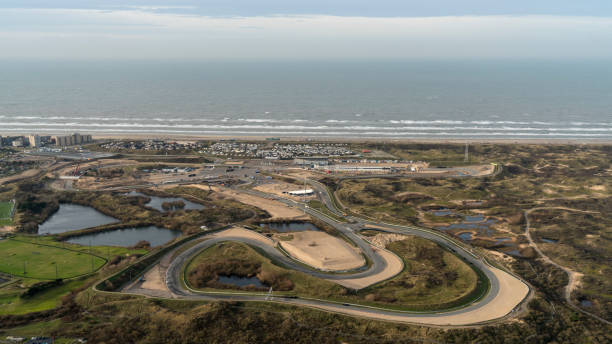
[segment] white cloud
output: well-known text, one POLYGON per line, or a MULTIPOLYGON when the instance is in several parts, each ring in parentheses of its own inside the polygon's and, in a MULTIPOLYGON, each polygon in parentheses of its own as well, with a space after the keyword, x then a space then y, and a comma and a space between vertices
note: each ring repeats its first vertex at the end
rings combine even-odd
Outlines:
POLYGON ((524 16, 403 17, 270 16, 266 17, 210 17, 155 12, 164 6, 145 6, 129 10, 37 9, 0 9, 0 42, 5 48, 1 56, 7 58, 44 56, 48 57, 105 58, 415 58, 534 57, 549 58, 612 57, 612 17, 524 16))

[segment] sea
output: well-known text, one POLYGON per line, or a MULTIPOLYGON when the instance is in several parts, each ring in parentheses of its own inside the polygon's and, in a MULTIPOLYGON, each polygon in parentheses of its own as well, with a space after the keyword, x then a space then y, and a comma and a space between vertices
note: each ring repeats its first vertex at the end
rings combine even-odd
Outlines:
POLYGON ((312 61, 0 61, 0 133, 40 133, 57 134, 77 132, 94 134, 231 136, 369 138, 440 139, 547 139, 612 140, 612 60, 572 61, 504 60, 312 61))

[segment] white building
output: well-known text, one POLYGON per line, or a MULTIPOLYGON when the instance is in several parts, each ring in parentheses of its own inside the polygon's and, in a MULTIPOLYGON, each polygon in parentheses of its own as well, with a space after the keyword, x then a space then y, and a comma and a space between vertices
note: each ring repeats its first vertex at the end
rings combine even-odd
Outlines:
POLYGON ((40 147, 41 145, 41 139, 39 135, 33 134, 35 135, 30 135, 28 138, 30 147, 40 147))
POLYGON ((292 196, 306 196, 315 194, 313 189, 302 189, 304 190, 289 191, 288 194, 292 196))

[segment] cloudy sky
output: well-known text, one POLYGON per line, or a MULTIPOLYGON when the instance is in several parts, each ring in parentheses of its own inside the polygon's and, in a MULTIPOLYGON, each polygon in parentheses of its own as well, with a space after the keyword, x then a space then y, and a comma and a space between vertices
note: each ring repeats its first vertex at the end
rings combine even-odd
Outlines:
POLYGON ((144 0, 140 1, 112 0, 1 0, 0 5, 0 59, 192 59, 196 60, 217 59, 322 59, 523 58, 558 59, 612 58, 612 0, 427 0, 313 0, 303 1, 281 0, 197 0, 172 1, 144 0))

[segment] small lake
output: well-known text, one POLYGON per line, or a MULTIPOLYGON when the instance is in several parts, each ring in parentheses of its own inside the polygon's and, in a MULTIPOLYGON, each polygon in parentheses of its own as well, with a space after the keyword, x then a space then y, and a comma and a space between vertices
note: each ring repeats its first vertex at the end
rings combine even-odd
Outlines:
POLYGON ((587 300, 581 300, 580 303, 581 306, 586 307, 592 307, 593 305, 593 303, 591 301, 587 300))
POLYGON ((275 231, 280 232, 288 232, 309 231, 320 231, 320 229, 313 224, 308 222, 285 222, 281 223, 279 222, 270 223, 260 224, 261 227, 267 227, 275 231))
POLYGON ((56 234, 93 227, 120 222, 117 219, 103 214, 93 208, 74 204, 60 204, 59 210, 38 227, 38 234, 56 234))
POLYGON ((471 222, 469 223, 478 222, 483 222, 484 220, 484 216, 482 215, 466 215, 465 218, 465 222, 471 222))
POLYGON ((435 216, 448 216, 454 213, 449 209, 438 209, 440 210, 436 210, 432 211, 435 216))
POLYGON ((163 209, 162 204, 165 202, 170 202, 181 201, 185 203, 183 210, 199 210, 204 209, 203 205, 190 201, 180 197, 163 197, 146 195, 135 191, 131 191, 131 192, 125 195, 132 196, 136 196, 147 197, 151 200, 145 205, 161 212, 167 211, 163 209))
POLYGON ((263 288, 268 287, 262 283, 256 276, 250 277, 241 277, 234 275, 230 276, 218 276, 218 282, 222 284, 232 285, 242 287, 253 285, 253 286, 263 288))
POLYGON ((464 241, 468 241, 472 240, 472 234, 473 233, 469 232, 458 233, 458 237, 464 241))
POLYGON ((546 238, 540 238, 541 241, 547 243, 551 243, 555 244, 559 241, 557 240, 546 238))
POLYGON ((505 244, 503 245, 506 246, 513 244, 512 243, 512 238, 506 237, 502 237, 500 238, 495 238, 496 240, 495 245, 505 244))
POLYGON ((146 227, 117 229, 110 231, 95 233, 85 235, 71 238, 67 241, 71 243, 87 246, 91 244, 93 246, 115 246, 128 247, 133 246, 142 240, 148 241, 153 247, 162 245, 180 236, 181 232, 153 226, 146 227))

